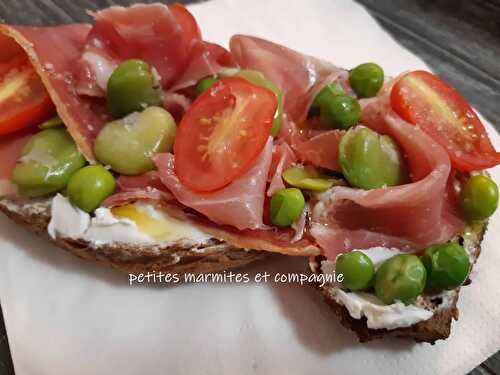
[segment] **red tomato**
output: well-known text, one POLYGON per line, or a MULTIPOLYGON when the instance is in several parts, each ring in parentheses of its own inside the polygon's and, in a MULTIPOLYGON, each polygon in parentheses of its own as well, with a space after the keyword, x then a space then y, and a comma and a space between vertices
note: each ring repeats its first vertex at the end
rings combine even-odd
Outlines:
POLYGON ((468 103, 455 89, 433 74, 423 71, 415 71, 402 76, 393 87, 391 93, 391 106, 403 119, 418 126, 444 147, 448 152, 454 168, 461 171, 479 170, 495 166, 500 163, 500 155, 494 148, 490 141, 483 125, 474 111, 468 103))
POLYGON ((181 26, 188 40, 190 41, 194 39, 201 39, 201 33, 196 21, 192 14, 181 4, 175 3, 176 4, 169 5, 169 9, 173 14, 177 21, 181 26))
POLYGON ((184 185, 197 192, 207 192, 217 190, 227 185, 250 169, 254 161, 262 151, 269 137, 274 115, 277 109, 277 100, 275 95, 269 90, 254 85, 243 79, 235 77, 223 78, 195 100, 191 107, 184 116, 178 128, 174 145, 176 174, 184 185))
POLYGON ((42 82, 27 59, 16 58, 9 64, 1 64, 0 69, 0 135, 14 132, 20 129, 37 125, 48 118, 54 115, 55 111, 54 106, 42 82))

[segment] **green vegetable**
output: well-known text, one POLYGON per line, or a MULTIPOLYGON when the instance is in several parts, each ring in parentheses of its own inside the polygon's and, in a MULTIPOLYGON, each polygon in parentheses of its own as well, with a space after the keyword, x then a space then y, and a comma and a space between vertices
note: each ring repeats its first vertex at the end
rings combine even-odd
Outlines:
POLYGON ((196 95, 199 96, 207 90, 215 83, 217 82, 217 79, 212 77, 208 77, 199 81, 196 87, 196 95))
POLYGON ((291 186, 307 190, 316 191, 324 191, 328 189, 334 185, 335 180, 321 175, 315 168, 311 168, 298 166, 289 168, 283 172, 282 176, 286 183, 291 186))
POLYGON ((270 214, 272 223, 279 226, 289 226, 299 218, 305 206, 305 200, 301 191, 296 188, 287 188, 277 192, 272 196, 270 206, 270 214))
POLYGON ((408 179, 403 157, 396 143, 387 135, 381 135, 366 127, 359 126, 350 130, 342 137, 339 147, 339 162, 344 176, 352 186, 365 189, 371 189, 404 184, 408 179))
POLYGON ((426 281, 426 270, 420 259, 416 255, 408 254, 399 254, 383 262, 377 271, 375 277, 374 287, 377 297, 386 304, 391 304, 397 301, 401 301, 405 304, 410 304, 423 292, 426 281))
POLYGON ((492 215, 498 207, 498 201, 499 197, 498 188, 495 182, 491 179, 485 176, 477 175, 470 178, 462 189, 460 203, 461 201, 461 209, 463 214, 468 221, 481 221, 486 219, 492 215))
POLYGON ((59 127, 43 130, 33 136, 23 149, 22 154, 13 172, 12 180, 18 187, 21 194, 28 197, 36 197, 45 195, 62 190, 66 186, 69 179, 73 173, 85 165, 85 159, 78 150, 73 140, 64 128, 59 127))
POLYGON ((175 122, 172 116, 165 110, 159 107, 150 107, 142 112, 135 112, 122 119, 108 123, 99 133, 94 144, 94 151, 97 159, 104 165, 110 165, 113 170, 123 175, 138 175, 153 169, 154 165, 152 159, 155 154, 172 151, 176 130, 175 122))
POLYGON ((326 129, 337 128, 346 129, 355 125, 359 122, 362 114, 361 106, 356 99, 346 95, 342 95, 338 96, 334 96, 327 101, 323 102, 320 108, 320 122, 322 127, 326 129))
POLYGON ((434 289, 452 289, 462 285, 468 275, 470 267, 470 262, 469 257, 461 245, 454 243, 446 244, 433 245, 426 249, 425 253, 422 257, 422 261, 427 271, 427 287, 434 289))
POLYGON ((341 86, 337 83, 331 83, 322 88, 322 89, 315 97, 311 107, 319 109, 323 104, 330 102, 333 98, 337 96, 341 96, 345 95, 345 92, 341 86))
POLYGON ((145 62, 141 60, 128 60, 119 65, 113 72, 108 80, 107 89, 107 102, 108 108, 111 114, 116 117, 121 117, 133 112, 144 110, 147 106, 159 105, 161 102, 161 92, 159 84, 156 80, 149 65, 145 62))
POLYGON ((46 129, 63 125, 63 123, 59 116, 56 116, 40 124, 39 127, 41 129, 46 129))
POLYGON ((374 63, 364 63, 354 68, 349 75, 349 81, 352 88, 357 95, 362 98, 367 98, 376 96, 379 91, 382 87, 384 82, 384 71, 380 66, 374 63))
POLYGON ((257 71, 253 70, 240 70, 234 74, 234 76, 243 78, 253 84, 267 89, 273 92, 276 96, 278 100, 278 108, 275 114, 272 127, 271 133, 274 137, 278 134, 281 126, 283 113, 282 99, 282 95, 281 91, 278 86, 269 80, 261 73, 257 71))
POLYGON ((360 251, 354 251, 340 255, 336 260, 336 264, 335 273, 338 275, 343 274, 343 286, 351 290, 355 291, 367 289, 371 286, 375 273, 375 269, 371 260, 367 255, 360 251))
POLYGON ((68 197, 72 203, 81 209, 90 213, 100 206, 103 200, 110 196, 114 192, 116 183, 112 174, 101 165, 93 165, 82 168, 72 175, 68 183, 67 190, 68 197))

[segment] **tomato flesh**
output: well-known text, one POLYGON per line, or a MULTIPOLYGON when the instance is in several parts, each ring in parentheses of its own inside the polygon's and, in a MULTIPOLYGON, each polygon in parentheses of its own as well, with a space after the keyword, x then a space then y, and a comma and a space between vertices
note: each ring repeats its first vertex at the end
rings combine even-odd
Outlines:
POLYGON ((54 106, 41 80, 27 59, 17 57, 8 64, 2 64, 0 71, 0 135, 11 133, 21 129, 37 125, 55 114, 54 106))
POLYGON ((221 79, 197 98, 184 116, 178 128, 174 145, 175 159, 175 171, 181 182, 190 189, 199 192, 208 192, 221 189, 249 170, 263 149, 270 135, 273 119, 278 105, 276 97, 270 90, 256 86, 241 78, 230 77, 221 79))
POLYGON ((453 167, 461 171, 479 170, 495 166, 500 163, 500 154, 496 152, 489 138, 483 125, 477 115, 469 104, 455 89, 433 74, 425 71, 413 71, 402 76, 393 87, 391 93, 391 106, 403 119, 418 126, 446 149, 450 157, 453 167))

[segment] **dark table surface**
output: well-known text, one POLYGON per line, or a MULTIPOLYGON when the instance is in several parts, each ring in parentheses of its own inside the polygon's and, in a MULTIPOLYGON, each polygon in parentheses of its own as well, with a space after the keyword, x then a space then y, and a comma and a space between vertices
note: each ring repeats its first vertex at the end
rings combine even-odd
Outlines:
MULTIPOLYGON (((500 131, 500 124, 497 120, 500 116, 500 0, 397 0, 358 0, 398 42, 422 58, 438 73, 453 85, 500 131)), ((128 4, 138 1, 126 0, 0 0, 0 20, 7 23, 37 25, 59 24, 87 20, 84 9, 97 9, 116 4, 128 4)), ((2 318, 0 313, 0 375, 10 375, 14 374, 8 343, 2 318)), ((471 372, 472 375, 489 374, 500 374, 500 353, 497 353, 471 372)), ((176 0, 182 3, 197 2, 176 0)))

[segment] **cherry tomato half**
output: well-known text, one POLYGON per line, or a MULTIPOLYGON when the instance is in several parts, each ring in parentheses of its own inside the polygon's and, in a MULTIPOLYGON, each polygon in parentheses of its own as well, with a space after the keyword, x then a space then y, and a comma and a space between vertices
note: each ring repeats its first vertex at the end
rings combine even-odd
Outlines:
POLYGON ((250 169, 254 161, 262 151, 270 135, 273 119, 278 105, 276 97, 270 90, 256 86, 244 79, 235 77, 221 79, 197 98, 184 116, 178 128, 174 145, 176 174, 184 185, 197 192, 207 192, 217 190, 227 185, 250 169))
POLYGON ((0 64, 0 135, 11 133, 21 129, 37 125, 55 114, 55 108, 41 80, 30 63, 27 58, 16 57, 8 63, 0 64))
POLYGON ((453 167, 461 171, 467 171, 478 170, 492 167, 500 163, 500 153, 496 152, 489 138, 483 125, 472 108, 464 98, 453 88, 434 74, 424 71, 413 71, 402 76, 392 88, 391 97, 391 106, 403 119, 418 126, 446 149, 452 162, 453 167))

